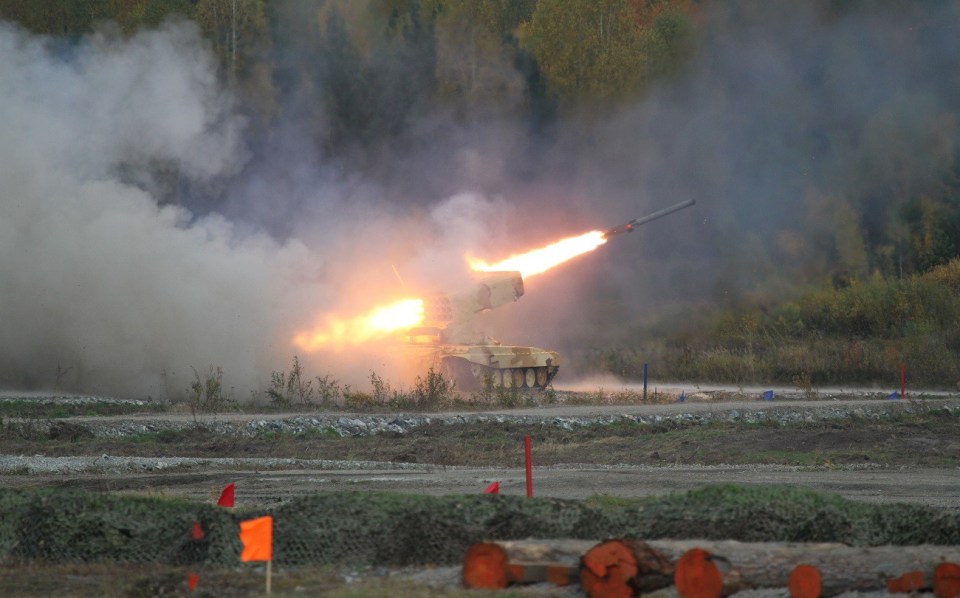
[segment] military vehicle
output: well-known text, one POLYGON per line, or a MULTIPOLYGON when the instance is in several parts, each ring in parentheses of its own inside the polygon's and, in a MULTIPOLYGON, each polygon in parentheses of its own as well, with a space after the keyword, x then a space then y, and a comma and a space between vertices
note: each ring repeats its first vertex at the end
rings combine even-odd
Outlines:
MULTIPOLYGON (((485 335, 480 325, 479 314, 518 300, 524 293, 522 273, 514 271, 474 272, 474 285, 464 291, 449 295, 440 293, 425 297, 423 325, 405 331, 408 349, 418 371, 436 370, 455 381, 460 390, 474 390, 486 384, 511 388, 546 389, 559 370, 561 356, 555 351, 532 347, 505 345, 485 335)), ((629 232, 646 223, 695 204, 691 199, 607 230, 602 235, 607 238, 629 232)))
POLYGON ((559 356, 556 352, 532 347, 504 345, 484 334, 479 322, 479 314, 515 301, 524 294, 522 275, 518 271, 476 273, 474 277, 475 286, 453 295, 434 294, 425 298, 424 325, 405 331, 408 348, 420 372, 432 368, 455 380, 459 389, 474 390, 487 382, 496 386, 536 389, 545 389, 557 373, 559 366, 559 356))

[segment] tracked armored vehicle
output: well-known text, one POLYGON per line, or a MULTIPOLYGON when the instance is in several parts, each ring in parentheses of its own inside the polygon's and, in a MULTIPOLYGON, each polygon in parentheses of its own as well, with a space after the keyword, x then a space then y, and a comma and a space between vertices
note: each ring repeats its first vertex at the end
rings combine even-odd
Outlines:
POLYGON ((518 300, 524 292, 522 275, 518 272, 487 272, 474 275, 475 285, 462 292, 448 295, 436 294, 425 298, 425 324, 405 331, 408 349, 421 372, 432 368, 455 380, 459 389, 472 390, 486 385, 534 389, 545 389, 559 370, 559 354, 553 351, 533 347, 505 345, 485 335, 479 325, 479 315, 484 312, 518 300))
MULTIPOLYGON (((488 384, 512 388, 545 389, 559 371, 559 354, 553 351, 532 347, 503 345, 494 339, 487 337, 479 326, 479 314, 518 300, 524 293, 523 275, 517 271, 491 271, 474 273, 474 285, 464 291, 450 295, 436 294, 425 299, 423 325, 406 331, 407 343, 419 371, 433 370, 442 372, 457 382, 458 389, 471 390, 488 384)), ((695 200, 690 199, 604 231, 595 231, 605 240, 626 233, 631 233, 640 226, 696 204, 695 200)))

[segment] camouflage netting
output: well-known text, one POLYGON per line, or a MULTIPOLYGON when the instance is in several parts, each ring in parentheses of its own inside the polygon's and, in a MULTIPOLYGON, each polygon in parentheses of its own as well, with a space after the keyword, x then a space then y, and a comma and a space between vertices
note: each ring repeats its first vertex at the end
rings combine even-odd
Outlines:
MULTIPOLYGON (((274 561, 280 565, 342 563, 357 565, 453 564, 460 562, 469 544, 487 539, 557 538, 602 539, 611 537, 736 539, 746 541, 837 541, 857 545, 960 544, 960 514, 906 505, 871 505, 808 491, 766 487, 719 486, 642 501, 611 500, 577 501, 482 495, 436 497, 379 493, 326 493, 303 497, 271 510, 274 518, 274 561)), ((232 511, 183 501, 54 490, 0 490, 0 562, 138 562, 142 563, 232 565, 239 561, 238 521, 267 514, 261 510, 232 511), (191 537, 194 520, 200 522, 204 535, 199 541, 191 537)))

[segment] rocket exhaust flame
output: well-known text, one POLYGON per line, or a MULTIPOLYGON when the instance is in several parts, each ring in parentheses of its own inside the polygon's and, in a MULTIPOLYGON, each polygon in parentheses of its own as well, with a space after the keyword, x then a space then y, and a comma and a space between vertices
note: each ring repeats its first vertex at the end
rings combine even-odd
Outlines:
POLYGON ((591 231, 575 237, 566 238, 541 248, 535 249, 523 254, 516 254, 490 265, 486 261, 467 255, 466 258, 472 270, 485 272, 500 271, 519 271, 524 279, 544 272, 575 257, 593 250, 606 243, 609 238, 615 235, 631 231, 642 225, 695 204, 695 200, 690 199, 657 211, 644 217, 633 220, 605 231, 591 231))
POLYGON ((491 264, 483 260, 468 255, 466 258, 472 270, 485 272, 500 271, 519 271, 524 279, 536 274, 542 273, 577 256, 593 250, 607 242, 605 232, 595 230, 575 237, 566 238, 546 246, 521 254, 515 254, 501 261, 491 264))
MULTIPOLYGON (((384 338, 394 333, 422 325, 425 319, 425 308, 423 299, 405 299, 388 305, 376 308, 366 314, 348 319, 328 315, 324 324, 311 331, 300 332, 293 339, 294 345, 308 353, 324 348, 341 349, 346 346, 384 338)), ((604 231, 595 230, 577 236, 565 238, 546 246, 534 249, 522 254, 516 254, 493 264, 467 254, 466 259, 472 270, 481 272, 518 271, 523 279, 542 273, 573 258, 594 250, 607 242, 610 237, 632 231, 639 226, 695 204, 692 199, 668 207, 648 215, 604 231)))
POLYGON ((366 314, 347 319, 329 315, 324 325, 319 326, 313 330, 300 332, 293 339, 294 345, 307 352, 313 352, 323 348, 333 348, 340 349, 347 345, 354 345, 373 340, 384 338, 396 332, 422 324, 424 319, 424 303, 422 299, 413 298, 399 301, 373 309, 366 314))

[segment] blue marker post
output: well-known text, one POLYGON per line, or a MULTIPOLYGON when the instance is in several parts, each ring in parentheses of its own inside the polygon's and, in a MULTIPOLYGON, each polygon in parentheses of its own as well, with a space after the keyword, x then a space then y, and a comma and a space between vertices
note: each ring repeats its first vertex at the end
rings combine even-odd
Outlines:
POLYGON ((648 364, 644 362, 643 373, 643 397, 644 403, 647 399, 648 374, 648 364))

